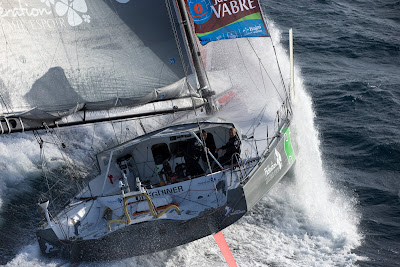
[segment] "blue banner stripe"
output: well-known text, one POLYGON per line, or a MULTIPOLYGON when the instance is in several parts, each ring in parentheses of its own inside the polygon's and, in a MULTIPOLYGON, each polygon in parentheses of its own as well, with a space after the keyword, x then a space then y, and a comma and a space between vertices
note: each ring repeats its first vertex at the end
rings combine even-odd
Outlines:
POLYGON ((256 37, 267 36, 266 30, 261 19, 254 19, 252 20, 248 20, 236 22, 210 33, 206 35, 198 36, 202 45, 208 44, 208 42, 220 40, 225 39, 230 39, 248 37, 256 37))

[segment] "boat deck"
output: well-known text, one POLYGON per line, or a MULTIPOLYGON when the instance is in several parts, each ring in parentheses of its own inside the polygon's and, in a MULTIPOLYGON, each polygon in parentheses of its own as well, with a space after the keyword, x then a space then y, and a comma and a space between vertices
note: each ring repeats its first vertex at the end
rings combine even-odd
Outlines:
MULTIPOLYGON (((236 172, 233 172, 235 177, 232 181, 226 177, 231 175, 231 170, 227 169, 214 174, 191 179, 185 181, 151 189, 148 190, 148 194, 151 198, 158 212, 161 212, 170 206, 175 205, 179 208, 180 214, 172 208, 158 218, 154 217, 149 210, 149 205, 144 197, 135 197, 135 194, 140 194, 140 192, 133 192, 129 193, 124 197, 132 197, 127 201, 126 208, 131 220, 129 224, 135 224, 157 220, 169 220, 186 221, 213 211, 225 204, 227 200, 227 189, 236 187, 240 184, 236 172)), ((63 213, 58 215, 55 225, 52 227, 56 234, 61 240, 92 239, 96 239, 123 228, 129 223, 124 211, 122 195, 118 195, 106 196, 84 201, 79 201, 72 203, 65 209, 63 213), (110 223, 111 230, 108 230, 108 223, 113 220, 120 220, 120 222, 110 223)))

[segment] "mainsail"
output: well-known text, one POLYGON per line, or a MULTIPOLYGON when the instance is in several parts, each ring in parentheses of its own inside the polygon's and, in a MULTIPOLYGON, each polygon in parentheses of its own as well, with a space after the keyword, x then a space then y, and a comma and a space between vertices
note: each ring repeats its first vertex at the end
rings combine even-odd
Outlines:
POLYGON ((179 110, 183 107, 173 100, 192 97, 188 107, 204 105, 204 101, 197 92, 198 87, 194 69, 184 33, 180 25, 181 18, 174 1, 145 1, 95 0, 8 0, 0 5, 0 59, 1 128, 0 132, 20 131, 44 127, 43 123, 55 125, 55 121, 72 114, 85 113, 73 123, 87 120, 91 113, 98 120, 109 120, 109 110, 115 111, 115 107, 122 107, 126 113, 126 107, 135 107, 128 117, 139 113, 145 103, 166 102, 158 105, 161 112, 179 110))

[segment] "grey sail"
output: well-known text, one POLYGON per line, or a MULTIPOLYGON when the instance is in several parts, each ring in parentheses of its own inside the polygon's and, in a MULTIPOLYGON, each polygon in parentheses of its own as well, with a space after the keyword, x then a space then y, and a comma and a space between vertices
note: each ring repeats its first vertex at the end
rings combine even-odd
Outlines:
MULTIPOLYGON (((1 31, 0 38, 0 61, 1 131, 6 132, 36 127, 36 120, 50 124, 63 117, 81 112, 84 121, 87 112, 103 114, 105 110, 141 106, 157 101, 167 101, 162 110, 176 111, 205 103, 197 93, 197 84, 184 35, 181 28, 174 3, 169 6, 163 1, 74 0, 46 1, 31 0, 10 0, 2 4, 0 12, 1 31), (182 107, 170 104, 171 100, 190 97, 195 103, 182 107)), ((96 115, 97 120, 101 120, 101 115, 96 115)), ((134 110, 130 116, 135 116, 134 110)))

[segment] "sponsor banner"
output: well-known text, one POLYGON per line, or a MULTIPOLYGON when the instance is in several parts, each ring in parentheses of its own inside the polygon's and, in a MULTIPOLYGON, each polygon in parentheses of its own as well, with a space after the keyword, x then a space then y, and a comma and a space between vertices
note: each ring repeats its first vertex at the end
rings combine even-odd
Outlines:
POLYGON ((172 195, 180 193, 186 191, 188 191, 187 184, 182 185, 170 187, 162 187, 159 189, 152 189, 148 191, 149 194, 151 198, 160 197, 166 195, 172 195))
MULTIPOLYGON (((81 26, 90 24, 93 19, 90 14, 90 7, 87 3, 91 4, 89 0, 10 0, 0 2, 0 23, 4 31, 20 31, 51 30, 55 29, 58 30, 66 28, 81 26)), ((123 4, 127 3, 132 0, 114 0, 117 2, 123 4)))
POLYGON ((264 37, 269 35, 262 16, 258 0, 185 0, 193 22, 195 26, 195 32, 201 43, 203 46, 209 42, 225 39, 230 39, 246 37, 264 37))
MULTIPOLYGON (((279 173, 282 168, 283 164, 282 163, 282 159, 281 155, 277 149, 275 148, 274 152, 275 158, 275 159, 267 163, 267 165, 264 169, 265 176, 266 178, 266 182, 267 184, 279 173)), ((267 162, 269 160, 268 158, 267 162)))

